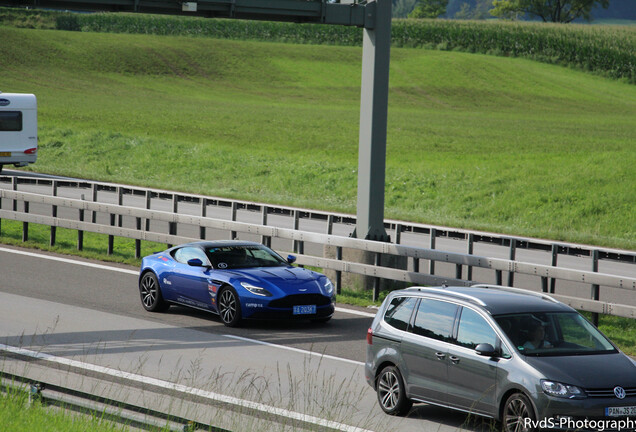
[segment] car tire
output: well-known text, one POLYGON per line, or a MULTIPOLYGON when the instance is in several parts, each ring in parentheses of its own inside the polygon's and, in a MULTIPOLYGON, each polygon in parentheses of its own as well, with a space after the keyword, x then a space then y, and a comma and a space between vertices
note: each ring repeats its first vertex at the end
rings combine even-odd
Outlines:
POLYGON ((156 276, 153 272, 149 271, 142 275, 139 283, 140 299, 145 310, 152 312, 162 312, 168 309, 170 305, 164 301, 159 283, 156 276))
POLYGON ((412 406, 412 401, 407 398, 403 379, 398 369, 393 366, 387 366, 382 370, 378 376, 376 384, 377 395, 380 406, 384 412, 388 414, 401 416, 407 414, 412 406))
POLYGON ((217 301, 218 307, 218 312, 221 319, 225 326, 232 327, 236 327, 240 325, 241 319, 241 307, 239 298, 235 290, 231 287, 226 287, 219 292, 217 301))
POLYGON ((532 432, 536 430, 529 425, 526 425, 527 419, 535 421, 536 419, 532 403, 527 396, 521 393, 513 393, 506 401, 503 410, 502 420, 503 432, 532 432))

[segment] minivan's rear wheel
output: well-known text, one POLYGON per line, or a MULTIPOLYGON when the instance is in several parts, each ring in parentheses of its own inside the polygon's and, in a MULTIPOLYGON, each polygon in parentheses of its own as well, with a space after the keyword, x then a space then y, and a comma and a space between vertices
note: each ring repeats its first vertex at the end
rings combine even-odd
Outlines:
POLYGON ((534 420, 536 420, 532 404, 528 398, 523 393, 515 393, 508 398, 504 406, 503 415, 503 432, 531 432, 535 430, 532 424, 534 420))
POLYGON ((404 383, 401 375, 398 369, 393 366, 387 366, 382 370, 377 379, 377 395, 379 403, 384 412, 391 415, 405 415, 410 409, 413 403, 406 396, 404 383))

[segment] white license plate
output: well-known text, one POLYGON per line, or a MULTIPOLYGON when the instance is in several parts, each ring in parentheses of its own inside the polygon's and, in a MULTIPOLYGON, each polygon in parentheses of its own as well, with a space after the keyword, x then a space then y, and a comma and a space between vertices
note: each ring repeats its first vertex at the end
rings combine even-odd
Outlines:
POLYGON ((632 416, 636 415, 636 406, 626 406, 624 407, 609 407, 605 408, 605 415, 611 417, 615 417, 632 416))
POLYGON ((302 305, 300 306, 293 306, 293 315, 301 315, 312 314, 316 314, 316 305, 302 305))
POLYGON ((11 152, 0 152, 0 157, 9 157, 11 156, 11 152))

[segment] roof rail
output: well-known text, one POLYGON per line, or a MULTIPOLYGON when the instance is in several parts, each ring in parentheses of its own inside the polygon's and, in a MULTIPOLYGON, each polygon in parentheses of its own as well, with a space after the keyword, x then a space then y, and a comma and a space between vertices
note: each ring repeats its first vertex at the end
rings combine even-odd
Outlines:
POLYGON ((559 303, 559 301, 548 295, 544 293, 527 290, 519 288, 503 286, 499 285, 483 284, 478 284, 470 286, 476 288, 481 288, 498 290, 529 295, 535 296, 554 303, 559 303))
POLYGON ((414 290, 426 292, 437 293, 442 293, 446 295, 450 295, 464 299, 485 307, 488 305, 478 298, 467 294, 461 293, 456 292, 442 288, 420 287, 411 287, 406 290, 414 290))

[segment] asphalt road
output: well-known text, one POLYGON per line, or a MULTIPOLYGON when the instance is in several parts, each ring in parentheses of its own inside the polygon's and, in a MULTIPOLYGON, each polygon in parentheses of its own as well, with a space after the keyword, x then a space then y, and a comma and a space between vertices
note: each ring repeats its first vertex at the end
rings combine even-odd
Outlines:
MULTIPOLYGON (((86 369, 93 380, 98 365, 102 375, 128 373, 157 386, 182 385, 184 392, 205 391, 263 404, 283 410, 282 416, 298 413, 334 422, 332 429, 358 431, 484 430, 490 427, 478 421, 475 425, 465 415, 426 405, 417 405, 406 419, 385 416, 377 405, 374 392, 364 381, 365 335, 371 318, 339 310, 330 322, 322 325, 300 322, 252 322, 239 329, 228 329, 213 315, 178 307, 161 314, 148 313, 140 305, 135 268, 116 266, 8 247, 0 247, 0 344, 54 356, 62 362, 75 361, 74 370, 86 369)), ((47 379, 71 379, 71 369, 44 372, 47 379)), ((10 358, 3 359, 0 349, 0 362, 3 370, 15 368, 10 358)), ((109 382, 108 386, 92 384, 93 389, 115 386, 109 382)), ((182 397, 172 392, 170 397, 183 401, 182 397)), ((118 380, 120 386, 132 378, 118 380)))

